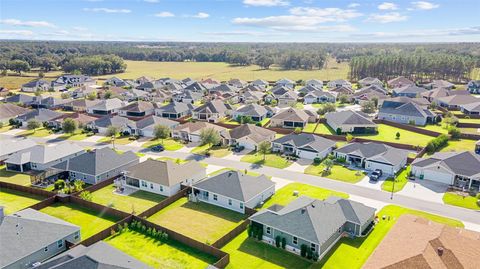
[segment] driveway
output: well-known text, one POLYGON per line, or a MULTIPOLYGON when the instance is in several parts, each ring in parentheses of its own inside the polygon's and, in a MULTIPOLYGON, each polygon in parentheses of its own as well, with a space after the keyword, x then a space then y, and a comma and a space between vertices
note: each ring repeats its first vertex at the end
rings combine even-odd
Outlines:
POLYGON ((295 172, 304 173, 304 170, 313 162, 312 160, 304 159, 298 159, 298 160, 294 162, 289 166, 286 168, 284 169, 295 172))
POLYGON ((373 189, 377 190, 381 190, 381 186, 383 183, 385 179, 384 177, 377 181, 370 181, 370 179, 368 175, 362 179, 362 180, 355 184, 357 185, 373 189))
POLYGON ((101 139, 105 137, 106 136, 93 135, 88 137, 87 137, 81 141, 90 142, 96 142, 101 139))
POLYGON ((15 135, 25 131, 25 129, 21 129, 20 128, 16 129, 12 129, 8 131, 1 133, 4 135, 14 136, 15 135))
POLYGON ((409 181, 402 190, 397 193, 414 198, 441 203, 443 204, 443 198, 442 200, 444 194, 449 187, 444 184, 426 180, 417 180, 415 181, 409 181))
POLYGON ((251 152, 253 152, 253 150, 249 149, 245 149, 239 152, 234 152, 232 153, 227 156, 223 158, 226 159, 234 161, 240 161, 240 159, 246 155, 251 152))
POLYGON ((291 183, 293 183, 293 181, 277 177, 272 177, 271 180, 276 183, 275 186, 275 190, 277 191, 287 185, 291 183))
POLYGON ((198 142, 191 142, 185 145, 184 143, 184 147, 183 147, 180 149, 175 152, 191 153, 190 152, 192 149, 200 145, 200 143, 198 142))

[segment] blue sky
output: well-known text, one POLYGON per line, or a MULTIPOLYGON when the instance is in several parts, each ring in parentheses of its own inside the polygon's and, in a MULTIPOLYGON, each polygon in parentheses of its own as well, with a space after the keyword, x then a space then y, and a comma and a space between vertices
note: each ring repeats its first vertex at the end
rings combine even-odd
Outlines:
POLYGON ((389 1, 295 0, 0 0, 0 39, 71 40, 169 41, 271 42, 435 42, 480 41, 480 0, 389 1))

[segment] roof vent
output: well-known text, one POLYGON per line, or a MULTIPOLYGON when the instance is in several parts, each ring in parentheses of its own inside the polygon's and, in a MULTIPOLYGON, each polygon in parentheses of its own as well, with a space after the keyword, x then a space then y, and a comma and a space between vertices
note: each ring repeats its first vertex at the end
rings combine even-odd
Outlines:
POLYGON ((444 252, 444 248, 443 247, 439 247, 438 246, 437 251, 438 256, 442 256, 444 252))

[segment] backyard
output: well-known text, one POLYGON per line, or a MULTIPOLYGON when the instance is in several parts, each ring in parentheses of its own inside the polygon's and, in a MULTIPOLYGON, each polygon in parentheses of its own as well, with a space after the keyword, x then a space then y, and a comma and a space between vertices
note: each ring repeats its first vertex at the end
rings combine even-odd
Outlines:
POLYGON ((265 156, 265 160, 263 154, 255 152, 252 152, 247 154, 243 157, 241 159, 242 162, 246 162, 258 165, 263 165, 282 169, 287 167, 291 165, 292 162, 275 153, 267 153, 265 156))
POLYGON ((100 204, 120 210, 131 214, 133 210, 137 214, 142 212, 152 207, 158 203, 166 198, 164 196, 144 191, 139 190, 134 192, 129 195, 123 195, 114 193, 116 187, 112 184, 96 191, 92 192, 92 202, 100 204))
POLYGON ((212 146, 209 150, 209 146, 207 143, 206 145, 200 146, 198 146, 191 150, 191 153, 202 155, 204 155, 207 153, 207 149, 210 154, 210 156, 215 157, 221 158, 226 156, 232 153, 229 149, 228 147, 218 146, 212 146))
POLYGON ((434 137, 416 133, 414 132, 401 129, 391 126, 383 124, 378 124, 378 134, 358 135, 353 135, 363 138, 373 140, 389 142, 407 144, 414 146, 425 146, 428 142, 434 138, 434 137), (400 134, 400 138, 396 140, 396 134, 398 131, 400 134))
POLYGON ((366 173, 362 171, 348 168, 341 165, 335 164, 332 166, 329 173, 324 173, 324 164, 311 164, 305 169, 304 173, 317 176, 321 176, 332 179, 350 183, 356 183, 362 180, 366 175, 366 173))
POLYGON ((165 244, 148 236, 135 231, 127 230, 119 234, 105 239, 106 242, 116 248, 154 268, 167 268, 171 269, 184 268, 206 268, 210 264, 216 262, 216 258, 173 240, 168 240, 165 244))
POLYGON ((407 184, 411 166, 407 166, 405 169, 401 170, 401 172, 396 174, 395 179, 395 186, 393 186, 393 177, 390 177, 385 180, 381 186, 382 190, 389 192, 392 192, 392 188, 393 188, 393 192, 397 192, 403 189, 406 184, 407 184))
POLYGON ((461 195, 454 192, 446 192, 443 197, 443 202, 446 204, 462 207, 475 210, 480 210, 480 206, 478 202, 479 198, 480 200, 480 195, 475 196, 465 195, 461 195))
POLYGON ((319 123, 314 133, 317 134, 326 134, 330 135, 331 134, 335 134, 335 132, 325 123, 319 123))
POLYGON ((31 184, 30 175, 21 173, 6 171, 5 165, 1 165, 0 168, 0 181, 19 185, 28 186, 31 184))
POLYGON ((165 150, 171 151, 175 151, 181 149, 183 146, 183 144, 173 139, 169 138, 167 139, 157 139, 152 139, 148 141, 143 144, 142 145, 143 148, 150 148, 157 145, 161 145, 163 146, 165 150))
POLYGON ((213 243, 238 225, 244 220, 246 216, 240 213, 213 205, 202 202, 195 203, 188 201, 188 198, 184 197, 148 218, 148 220, 152 222, 167 228, 204 243, 213 243))
POLYGON ((105 215, 105 213, 101 212, 96 212, 92 210, 82 206, 70 203, 68 204, 56 203, 40 210, 42 212, 79 226, 80 226, 81 236, 82 240, 86 239, 99 232, 113 225, 119 220, 114 217, 105 215))
POLYGON ((5 215, 8 215, 33 205, 47 198, 44 197, 15 190, 4 188, 0 188, 0 205, 4 206, 5 215))

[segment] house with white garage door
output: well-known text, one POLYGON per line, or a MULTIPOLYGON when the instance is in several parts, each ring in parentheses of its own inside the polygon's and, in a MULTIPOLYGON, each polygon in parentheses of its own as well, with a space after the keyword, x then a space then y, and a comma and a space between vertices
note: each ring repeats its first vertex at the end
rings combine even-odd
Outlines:
POLYGON ((230 145, 240 146, 251 150, 257 150, 258 145, 263 142, 270 142, 274 140, 276 132, 251 124, 244 124, 230 130, 230 145))
POLYGON ((378 169, 382 170, 383 174, 392 175, 401 170, 407 164, 408 151, 402 149, 398 149, 384 144, 371 142, 363 143, 358 143, 350 143, 338 149, 334 150, 334 155, 336 159, 344 159, 346 163, 370 171, 378 169))
POLYGON ((411 166, 411 173, 415 178, 429 180, 455 186, 465 189, 473 189, 476 191, 480 191, 480 156, 471 151, 464 151, 460 152, 438 152, 428 158, 419 158, 414 161, 411 166))
MULTIPOLYGON (((200 136, 201 130, 211 128, 217 131, 223 139, 229 137, 228 129, 217 125, 205 122, 188 122, 178 126, 173 129, 172 133, 172 137, 180 139, 187 142, 200 142, 201 140, 200 136)), ((226 143, 223 140, 221 144, 226 143)))
POLYGON ((292 133, 272 141, 272 152, 280 152, 287 155, 293 155, 301 157, 299 158, 312 159, 318 158, 322 159, 332 152, 336 145, 335 141, 319 136, 312 134, 303 133, 297 134, 292 133))

